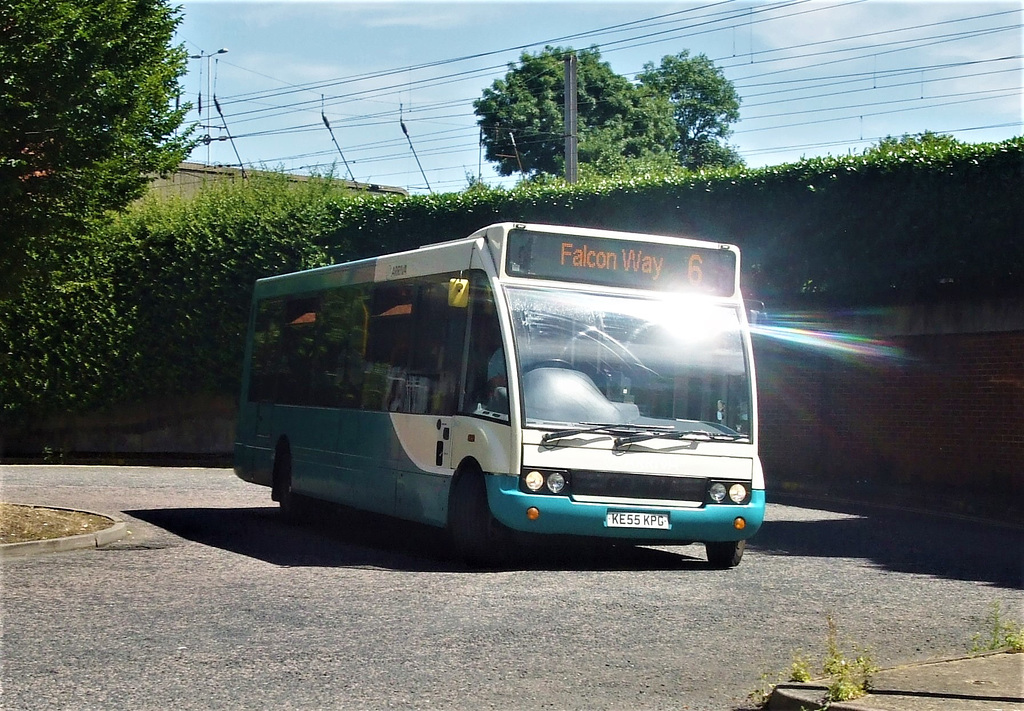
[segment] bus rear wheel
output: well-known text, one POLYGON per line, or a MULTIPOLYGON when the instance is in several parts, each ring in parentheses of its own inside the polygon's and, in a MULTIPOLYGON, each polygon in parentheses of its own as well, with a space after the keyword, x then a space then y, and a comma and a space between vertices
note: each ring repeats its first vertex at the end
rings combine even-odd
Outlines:
POLYGON ((456 554, 468 564, 474 567, 498 567, 505 564, 510 560, 509 547, 511 543, 509 531, 493 517, 487 499, 486 487, 482 471, 465 471, 455 479, 450 497, 449 530, 456 554))
POLYGON ((705 543, 706 553, 709 564, 712 568, 721 569, 727 569, 737 566, 741 561, 745 548, 746 540, 739 541, 717 542, 709 542, 705 543))
POLYGON ((279 503, 281 516, 287 520, 296 520, 299 516, 300 503, 298 495, 292 489, 292 470, 290 450, 287 442, 280 442, 275 453, 273 472, 272 487, 272 499, 279 503))

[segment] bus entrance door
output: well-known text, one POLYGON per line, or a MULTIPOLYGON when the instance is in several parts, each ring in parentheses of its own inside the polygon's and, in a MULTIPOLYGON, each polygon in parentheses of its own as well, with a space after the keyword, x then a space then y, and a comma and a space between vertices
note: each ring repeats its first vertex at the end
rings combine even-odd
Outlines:
POLYGON ((436 425, 437 429, 437 439, 435 447, 435 466, 451 469, 451 422, 450 418, 438 418, 436 425))
POLYGON ((402 517, 442 525, 446 522, 448 493, 451 480, 452 454, 451 450, 452 436, 451 417, 438 417, 428 420, 420 418, 418 426, 407 430, 403 438, 400 434, 407 459, 402 463, 394 462, 402 468, 396 471, 395 491, 396 514, 402 517))

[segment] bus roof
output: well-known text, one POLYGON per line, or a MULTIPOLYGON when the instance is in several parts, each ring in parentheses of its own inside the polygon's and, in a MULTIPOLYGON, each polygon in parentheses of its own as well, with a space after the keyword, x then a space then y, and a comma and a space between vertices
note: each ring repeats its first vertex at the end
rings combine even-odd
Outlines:
POLYGON ((739 249, 732 245, 683 237, 560 225, 506 222, 488 225, 463 238, 423 245, 415 249, 259 279, 255 289, 260 297, 306 292, 351 284, 385 281, 478 268, 514 281, 522 279, 593 284, 613 288, 699 292, 725 297, 738 294, 739 249))

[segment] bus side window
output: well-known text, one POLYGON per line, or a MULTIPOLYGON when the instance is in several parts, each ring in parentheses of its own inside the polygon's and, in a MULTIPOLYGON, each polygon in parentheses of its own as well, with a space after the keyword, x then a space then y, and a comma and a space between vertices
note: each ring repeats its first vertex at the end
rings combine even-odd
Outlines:
POLYGON ((315 361, 319 360, 320 350, 317 335, 317 324, 320 319, 321 302, 319 296, 288 299, 285 305, 284 323, 281 352, 282 358, 282 371, 277 383, 278 402, 283 404, 300 405, 310 404, 313 387, 312 377, 316 369, 315 361))
POLYGON ((492 293, 487 282, 482 279, 474 279, 471 295, 471 329, 469 337, 469 358, 463 403, 463 412, 473 413, 481 409, 508 415, 507 388, 507 375, 505 371, 505 358, 497 315, 492 293))
POLYGON ((422 414, 452 415, 457 409, 458 386, 463 370, 466 324, 470 309, 449 303, 449 281, 459 275, 446 273, 417 279, 375 284, 367 288, 361 307, 365 324, 365 350, 361 360, 362 367, 358 402, 361 409, 422 414))
POLYGON ((409 282, 376 284, 372 292, 361 404, 363 409, 383 411, 407 411, 406 389, 412 338, 414 287, 409 282))
POLYGON ((365 348, 368 313, 366 298, 368 289, 362 286, 346 286, 328 292, 324 299, 324 315, 327 350, 323 365, 325 380, 321 404, 334 407, 359 408, 361 403, 365 366, 363 353, 365 348))
POLYGON ((282 330, 284 319, 284 301, 280 299, 269 299, 260 302, 257 306, 250 367, 250 379, 248 397, 249 402, 273 402, 277 395, 277 380, 283 366, 281 350, 282 330))
POLYGON ((410 412, 444 415, 454 414, 456 407, 457 385, 460 374, 465 330, 466 309, 450 305, 448 297, 450 274, 427 277, 420 286, 414 319, 415 335, 409 378, 410 412))

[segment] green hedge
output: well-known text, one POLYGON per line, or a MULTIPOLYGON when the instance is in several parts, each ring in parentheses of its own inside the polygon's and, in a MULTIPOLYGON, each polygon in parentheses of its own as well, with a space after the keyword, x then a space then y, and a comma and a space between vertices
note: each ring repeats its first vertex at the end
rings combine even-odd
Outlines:
POLYGON ((1001 144, 957 145, 925 154, 913 151, 883 155, 814 159, 795 164, 752 170, 719 171, 668 177, 652 176, 577 186, 526 186, 511 192, 490 191, 412 198, 404 204, 355 203, 339 216, 338 230, 328 239, 331 258, 339 260, 449 239, 498 220, 546 222, 683 235, 739 244, 744 254, 744 290, 751 295, 782 306, 806 300, 847 305, 1020 293, 1024 270, 1024 199, 1024 139, 1015 139, 1001 144), (341 240, 357 232, 358 239, 341 240))
POLYGON ((327 179, 297 185, 266 177, 240 185, 215 185, 191 200, 146 201, 84 238, 59 237, 35 246, 29 265, 30 275, 14 298, 0 302, 0 368, 0 414, 8 423, 25 424, 30 417, 55 412, 85 411, 167 396, 236 393, 251 284, 258 277, 359 258, 465 236, 482 226, 504 220, 556 223, 683 235, 738 244, 742 247, 744 292, 775 307, 872 305, 919 300, 1024 296, 1024 138, 995 144, 945 146, 940 149, 810 160, 771 168, 639 177, 577 185, 525 185, 511 191, 482 189, 431 196, 352 196, 327 179))

